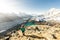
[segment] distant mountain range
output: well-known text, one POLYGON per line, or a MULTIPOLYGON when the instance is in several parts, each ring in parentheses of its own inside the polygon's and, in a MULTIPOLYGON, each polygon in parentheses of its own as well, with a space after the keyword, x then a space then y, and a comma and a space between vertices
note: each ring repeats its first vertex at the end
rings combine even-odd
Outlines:
POLYGON ((43 14, 46 21, 47 20, 53 20, 60 21, 60 9, 51 8, 51 9, 47 11, 47 12, 43 14))
POLYGON ((18 24, 20 24, 24 22, 24 21, 29 19, 31 16, 32 15, 28 15, 23 13, 15 14, 17 13, 0 13, 0 32, 2 32, 6 30, 15 26, 18 24))
MULTIPOLYGON (((28 20, 29 18, 32 18, 33 19, 34 17, 32 15, 29 15, 24 13, 18 13, 17 15, 16 13, 0 13, 0 32, 4 31, 5 30, 9 29, 9 28, 11 28, 17 25, 17 24, 20 24, 23 23, 25 20, 28 20), (33 17, 33 18, 32 17, 33 17)), ((38 19, 37 17, 39 17, 40 19, 43 19, 47 21, 49 20, 56 20, 56 21, 60 21, 60 9, 55 9, 55 8, 52 8, 43 14, 42 15, 38 15, 36 17, 38 19)))

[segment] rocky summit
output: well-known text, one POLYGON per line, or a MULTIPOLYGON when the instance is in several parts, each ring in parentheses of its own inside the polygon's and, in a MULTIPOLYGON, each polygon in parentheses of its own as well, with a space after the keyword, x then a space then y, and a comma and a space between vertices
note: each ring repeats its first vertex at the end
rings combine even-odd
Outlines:
POLYGON ((30 26, 24 26, 25 29, 25 31, 23 32, 20 29, 16 30, 10 33, 10 32, 6 34, 4 37, 0 37, 0 40, 60 40, 60 23, 56 23, 54 24, 53 22, 48 23, 46 22, 42 24, 40 23, 40 24, 30 25, 30 26), (53 23, 53 24, 51 25, 51 23, 53 23), (50 24, 50 25, 49 25, 50 24))

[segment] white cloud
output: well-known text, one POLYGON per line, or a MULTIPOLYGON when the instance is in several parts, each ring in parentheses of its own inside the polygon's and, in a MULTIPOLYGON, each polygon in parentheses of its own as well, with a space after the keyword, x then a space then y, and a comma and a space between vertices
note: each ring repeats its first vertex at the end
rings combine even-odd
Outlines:
POLYGON ((15 5, 15 2, 12 2, 15 0, 0 0, 0 12, 6 13, 9 12, 9 13, 13 12, 17 12, 15 5))
POLYGON ((35 15, 33 14, 37 15, 36 14, 38 15, 42 13, 41 11, 35 10, 30 9, 32 10, 30 10, 25 7, 24 9, 23 6, 24 5, 22 1, 18 0, 20 1, 16 0, 0 0, 0 12, 5 13, 10 13, 14 12, 18 14, 20 12, 26 13, 29 14, 33 15, 31 14, 35 15))

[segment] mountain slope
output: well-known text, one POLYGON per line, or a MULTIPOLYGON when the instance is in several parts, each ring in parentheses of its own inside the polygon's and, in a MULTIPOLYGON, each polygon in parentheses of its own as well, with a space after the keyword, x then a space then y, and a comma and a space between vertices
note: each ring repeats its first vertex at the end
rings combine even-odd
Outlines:
POLYGON ((7 29, 11 28, 17 25, 17 24, 20 24, 24 22, 25 18, 27 20, 29 19, 29 17, 31 17, 31 16, 28 16, 26 13, 25 15, 22 13, 21 14, 16 14, 16 13, 0 13, 0 32, 4 31, 4 30, 7 30, 7 29), (19 16, 18 16, 19 15, 19 16), (26 16, 27 15, 27 16, 26 16), (27 16, 28 16, 28 17, 27 16))

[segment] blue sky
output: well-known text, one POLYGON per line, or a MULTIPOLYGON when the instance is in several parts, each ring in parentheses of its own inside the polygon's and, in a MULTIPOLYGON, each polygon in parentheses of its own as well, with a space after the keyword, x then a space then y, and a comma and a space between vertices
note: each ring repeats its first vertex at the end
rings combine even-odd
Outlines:
MULTIPOLYGON (((5 0, 6 1, 6 3, 5 1, 3 6, 7 5, 6 6, 8 7, 4 7, 7 9, 8 12, 8 8, 10 12, 12 9, 12 13, 14 9, 17 13, 17 10, 19 12, 20 10, 20 12, 33 13, 39 13, 49 10, 51 8, 56 8, 60 9, 60 0, 5 0)), ((4 0, 2 1, 3 3, 4 0)), ((0 4, 1 6, 1 3, 0 4)), ((1 7, 1 9, 2 9, 2 8, 1 7)), ((1 2, 1 0, 0 1, 1 2)))
MULTIPOLYGON (((18 0, 19 3, 21 1, 22 2, 23 6, 22 4, 23 8, 35 10, 46 10, 50 8, 60 8, 60 0, 21 0, 23 1, 20 0, 20 1, 18 0)), ((19 4, 19 6, 20 6, 20 5, 19 4)))

